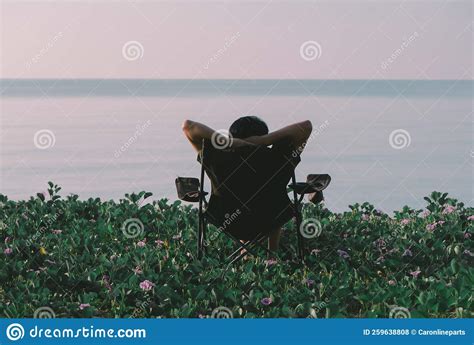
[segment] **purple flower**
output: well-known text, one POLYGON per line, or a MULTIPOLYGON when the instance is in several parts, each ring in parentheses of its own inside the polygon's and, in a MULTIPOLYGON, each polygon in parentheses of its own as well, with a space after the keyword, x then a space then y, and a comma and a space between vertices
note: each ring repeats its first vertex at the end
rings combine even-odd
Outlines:
POLYGON ((401 222, 402 225, 407 225, 412 221, 409 219, 402 219, 401 222))
POLYGON ((369 220, 370 216, 367 214, 363 214, 361 218, 362 220, 367 221, 369 220))
POLYGON ((413 255, 411 250, 410 249, 406 249, 402 255, 403 256, 408 256, 412 257, 413 255))
POLYGON ((437 225, 443 226, 442 225, 446 222, 441 220, 437 222, 437 225))
POLYGON ((377 240, 373 242, 374 246, 375 246, 379 249, 384 248, 386 245, 386 243, 384 239, 382 238, 381 238, 377 239, 377 240))
POLYGON ((274 259, 269 259, 264 261, 267 267, 274 265, 278 263, 278 261, 274 259))
POLYGON ((437 225, 436 221, 435 223, 428 224, 426 227, 426 230, 430 232, 433 232, 435 229, 437 225))
POLYGON ((422 212, 421 215, 422 218, 426 218, 432 213, 428 210, 426 210, 422 212))
POLYGON ((472 236, 471 235, 469 232, 465 232, 463 237, 465 238, 463 239, 468 239, 472 236))
POLYGON ((414 270, 416 271, 412 271, 411 270, 410 275, 412 275, 413 278, 417 278, 418 276, 421 272, 420 270, 414 270))
POLYGON ((161 240, 157 239, 159 240, 157 240, 154 242, 158 245, 156 246, 160 248, 163 246, 165 242, 161 240))
POLYGON ((146 245, 146 239, 139 241, 138 243, 137 241, 137 246, 140 247, 145 247, 146 245))
POLYGON ((148 280, 145 280, 139 284, 140 288, 145 291, 149 291, 152 290, 155 285, 155 284, 148 280))
POLYGON ((337 254, 341 257, 345 259, 348 259, 350 257, 348 253, 345 251, 341 250, 337 250, 337 254))
POLYGON ((464 250, 463 254, 468 256, 473 257, 474 255, 471 251, 467 250, 464 250))
POLYGON ((104 284, 104 286, 110 291, 108 292, 112 292, 112 287, 110 281, 110 277, 107 275, 103 275, 102 280, 104 284))
POLYGON ((470 215, 467 219, 467 220, 472 221, 474 221, 474 215, 470 215))
POLYGON ((265 305, 266 306, 270 305, 272 302, 272 298, 270 297, 266 297, 261 299, 261 304, 265 305))
POLYGON ((451 205, 446 205, 442 213, 443 214, 449 214, 453 213, 456 209, 456 207, 451 205))
POLYGON ((9 255, 13 253, 13 252, 12 248, 6 248, 4 251, 4 253, 5 255, 9 255))
POLYGON ((88 303, 84 303, 86 304, 80 304, 79 307, 80 310, 83 310, 90 307, 90 304, 88 303))
POLYGON ((376 264, 378 264, 384 262, 385 260, 384 256, 382 255, 383 256, 379 256, 376 260, 376 264))
POLYGON ((54 229, 53 231, 52 229, 52 233, 58 235, 62 233, 62 230, 58 229, 54 229))
POLYGON ((137 267, 133 269, 133 272, 137 275, 139 275, 143 273, 143 271, 141 267, 139 266, 137 266, 137 267))
POLYGON ((394 280, 389 280, 388 283, 391 287, 392 286, 396 285, 396 281, 394 280))
POLYGON ((309 288, 313 286, 315 282, 314 280, 310 279, 306 279, 305 282, 306 284, 309 288))
POLYGON ((380 216, 384 214, 384 211, 381 209, 376 209, 375 212, 376 215, 380 216))

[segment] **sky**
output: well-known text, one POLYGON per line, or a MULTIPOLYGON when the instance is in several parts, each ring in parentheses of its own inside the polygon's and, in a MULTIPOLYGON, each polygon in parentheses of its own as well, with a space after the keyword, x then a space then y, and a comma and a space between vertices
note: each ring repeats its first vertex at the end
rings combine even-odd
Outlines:
POLYGON ((299 1, 186 1, 182 2, 162 1, 1 1, 1 78, 125 78, 278 79, 472 79, 473 14, 471 1, 362 1, 358 0, 305 2, 299 1))

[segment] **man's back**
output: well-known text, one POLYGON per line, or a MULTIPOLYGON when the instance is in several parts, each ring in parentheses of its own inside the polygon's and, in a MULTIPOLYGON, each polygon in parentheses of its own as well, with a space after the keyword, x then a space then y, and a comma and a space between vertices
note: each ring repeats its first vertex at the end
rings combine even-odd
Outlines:
POLYGON ((259 232, 267 233, 287 222, 293 215, 292 205, 286 191, 286 187, 300 159, 297 151, 287 142, 282 142, 274 145, 270 148, 264 146, 248 147, 232 150, 222 150, 214 148, 209 141, 204 150, 205 170, 212 183, 212 194, 206 213, 213 224, 226 230, 241 239, 251 239, 259 232))

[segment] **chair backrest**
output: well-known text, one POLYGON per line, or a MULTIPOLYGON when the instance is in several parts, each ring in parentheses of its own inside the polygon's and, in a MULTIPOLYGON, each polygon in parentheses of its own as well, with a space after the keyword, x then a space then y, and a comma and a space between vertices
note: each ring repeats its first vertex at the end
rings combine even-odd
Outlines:
POLYGON ((253 189, 258 190, 265 185, 266 189, 271 187, 286 188, 286 184, 290 179, 293 172, 294 168, 276 149, 264 147, 245 147, 234 150, 221 150, 210 148, 204 151, 205 170, 211 181, 213 186, 213 192, 217 194, 225 194, 241 196, 253 189))

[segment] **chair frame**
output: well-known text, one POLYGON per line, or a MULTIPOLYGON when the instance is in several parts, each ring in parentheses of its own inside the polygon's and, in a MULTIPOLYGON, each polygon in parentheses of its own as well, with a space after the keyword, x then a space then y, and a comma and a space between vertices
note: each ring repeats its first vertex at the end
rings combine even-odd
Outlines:
MULTIPOLYGON (((294 170, 291 179, 292 183, 288 187, 293 193, 293 206, 295 222, 294 228, 297 233, 297 256, 299 260, 304 261, 305 253, 305 247, 304 238, 300 230, 302 222, 302 217, 301 206, 304 195, 314 192, 310 185, 306 183, 297 183, 294 170)), ((197 252, 197 258, 200 259, 205 255, 206 243, 206 232, 208 223, 205 218, 204 207, 207 203, 206 197, 207 193, 204 191, 205 171, 204 157, 205 153, 205 140, 203 140, 200 153, 201 167, 198 198, 198 229, 197 252)), ((269 250, 263 242, 268 238, 268 235, 259 233, 250 241, 243 243, 231 234, 225 231, 221 231, 226 235, 239 247, 234 252, 227 257, 228 267, 243 258, 248 252, 254 255, 258 255, 255 249, 258 247, 263 250, 269 255, 276 255, 269 250)))

